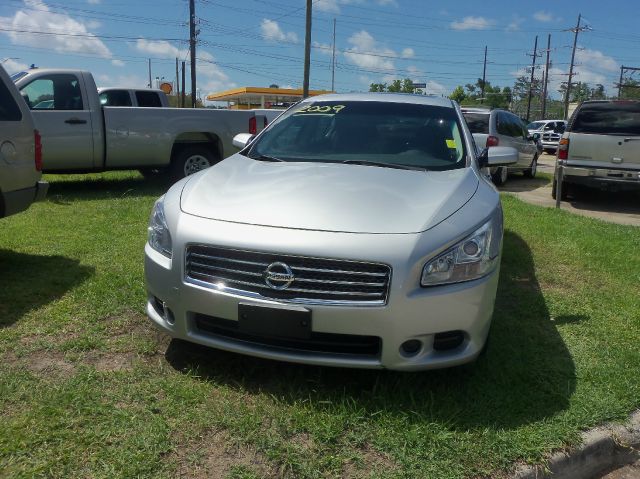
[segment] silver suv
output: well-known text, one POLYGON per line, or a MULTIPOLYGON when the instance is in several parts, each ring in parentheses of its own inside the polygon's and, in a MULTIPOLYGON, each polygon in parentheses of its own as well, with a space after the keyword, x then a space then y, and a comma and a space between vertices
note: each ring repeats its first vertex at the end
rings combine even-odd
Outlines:
POLYGON ((0 218, 15 214, 28 208, 32 202, 44 199, 49 184, 41 180, 42 148, 40 136, 34 125, 30 111, 5 70, 0 65, 0 218))
POLYGON ((585 101, 577 108, 572 116, 567 129, 560 141, 558 149, 558 159, 554 181, 553 195, 555 199, 559 167, 563 166, 563 176, 561 192, 562 200, 571 194, 573 185, 582 185, 609 190, 640 190, 640 101, 626 100, 585 101))
POLYGON ((497 109, 492 110, 480 108, 462 108, 462 112, 479 150, 497 146, 514 147, 518 152, 518 161, 514 166, 491 168, 490 172, 493 181, 497 186, 505 183, 509 173, 518 171, 531 178, 535 177, 537 169, 537 163, 539 152, 537 144, 540 135, 530 135, 524 122, 516 115, 505 110, 497 109))

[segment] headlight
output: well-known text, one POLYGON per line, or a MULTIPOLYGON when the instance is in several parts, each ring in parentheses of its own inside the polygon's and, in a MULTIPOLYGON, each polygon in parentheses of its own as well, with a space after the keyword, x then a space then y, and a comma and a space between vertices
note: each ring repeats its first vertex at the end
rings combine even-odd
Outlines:
POLYGON ((155 202, 152 212, 148 228, 148 243, 152 248, 170 259, 172 254, 172 242, 170 233, 165 219, 163 197, 162 197, 155 202))
POLYGON ((421 280, 421 286, 428 286, 455 283, 473 280, 484 276, 491 272, 496 267, 499 250, 500 236, 502 227, 501 220, 501 214, 498 214, 466 238, 424 265, 421 280))

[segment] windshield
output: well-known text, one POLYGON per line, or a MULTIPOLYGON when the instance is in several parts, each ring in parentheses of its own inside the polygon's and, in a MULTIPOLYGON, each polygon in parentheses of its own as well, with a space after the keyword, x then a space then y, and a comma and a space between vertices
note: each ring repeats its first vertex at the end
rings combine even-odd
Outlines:
POLYGON ((465 147, 454 108, 415 104, 369 101, 314 101, 301 103, 288 111, 255 141, 248 153, 249 158, 298 162, 358 162, 375 166, 401 166, 440 170, 446 170, 465 167, 465 147))
POLYGON ((530 130, 537 130, 542 128, 545 124, 545 122, 541 122, 540 121, 536 122, 532 122, 527 125, 527 129, 530 130))
POLYGON ((630 101, 611 101, 613 102, 591 103, 586 103, 581 106, 577 112, 571 126, 571 132, 580 133, 622 135, 627 135, 640 136, 640 102, 630 101))
POLYGON ((463 112, 463 115, 471 132, 472 133, 476 133, 489 134, 489 125, 490 113, 479 113, 463 112))

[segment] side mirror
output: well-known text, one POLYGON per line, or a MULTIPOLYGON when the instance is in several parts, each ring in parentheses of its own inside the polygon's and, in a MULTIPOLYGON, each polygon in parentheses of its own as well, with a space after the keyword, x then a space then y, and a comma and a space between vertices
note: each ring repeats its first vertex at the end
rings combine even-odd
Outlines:
POLYGON ((234 146, 242 150, 243 149, 252 141, 255 136, 255 135, 248 133, 241 133, 239 134, 238 134, 234 137, 232 142, 234 146))
POLYGON ((534 134, 527 136, 527 141, 538 141, 540 138, 540 134, 538 133, 534 133, 534 134))
POLYGON ((497 147, 485 148, 478 158, 479 166, 484 167, 505 166, 517 163, 518 159, 518 151, 512 147, 507 147, 495 146, 497 147))

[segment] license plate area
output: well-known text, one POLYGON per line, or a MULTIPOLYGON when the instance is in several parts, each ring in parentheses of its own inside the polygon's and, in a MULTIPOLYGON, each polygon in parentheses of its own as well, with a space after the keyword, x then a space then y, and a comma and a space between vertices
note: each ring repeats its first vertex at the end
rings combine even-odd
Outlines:
POLYGON ((311 310, 301 307, 292 307, 268 306, 240 303, 238 306, 238 329, 243 332, 248 334, 281 338, 310 339, 312 330, 311 325, 311 310))

